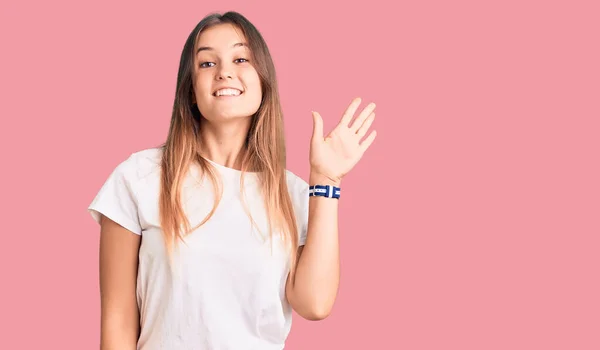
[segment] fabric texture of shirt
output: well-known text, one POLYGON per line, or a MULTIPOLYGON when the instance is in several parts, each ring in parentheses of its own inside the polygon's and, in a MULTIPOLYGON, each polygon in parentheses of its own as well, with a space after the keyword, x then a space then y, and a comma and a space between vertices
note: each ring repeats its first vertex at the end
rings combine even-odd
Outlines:
MULTIPOLYGON (((101 213, 141 237, 136 293, 140 317, 141 332, 138 342, 138 350, 177 350, 182 349, 206 350, 250 349, 281 350, 292 326, 292 310, 285 297, 285 285, 289 270, 289 255, 283 246, 282 239, 275 233, 273 241, 269 239, 266 213, 256 174, 248 173, 244 174, 244 192, 240 186, 240 171, 207 160, 215 166, 222 182, 223 192, 219 205, 211 218, 185 238, 185 243, 178 242, 172 266, 168 261, 162 231, 159 224, 159 201, 161 148, 149 148, 132 154, 116 166, 87 209, 98 223, 101 213), (244 201, 254 221, 254 226, 244 207, 244 201)), ((200 176, 200 166, 194 164, 184 182, 181 191, 182 204, 192 227, 200 223, 213 208, 215 197, 210 178, 200 176)), ((286 169, 286 178, 296 217, 300 246, 305 243, 308 218, 308 183, 286 169)))

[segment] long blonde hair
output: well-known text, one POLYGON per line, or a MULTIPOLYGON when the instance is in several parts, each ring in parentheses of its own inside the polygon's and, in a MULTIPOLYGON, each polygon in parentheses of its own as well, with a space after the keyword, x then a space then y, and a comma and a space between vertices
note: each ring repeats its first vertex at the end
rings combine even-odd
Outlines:
POLYGON ((211 26, 224 23, 234 24, 244 35, 250 48, 253 64, 260 78, 262 89, 262 100, 258 111, 252 116, 251 125, 246 139, 241 168, 243 185, 244 172, 250 171, 257 173, 265 201, 265 205, 271 237, 275 228, 282 232, 290 250, 291 269, 295 268, 298 239, 298 235, 295 215, 286 180, 286 154, 282 114, 274 65, 265 41, 257 29, 243 16, 235 11, 222 14, 212 14, 201 20, 190 34, 182 51, 178 73, 175 98, 167 140, 162 146, 161 183, 159 203, 160 219, 168 254, 172 255, 174 245, 187 234, 204 224, 215 212, 221 197, 220 182, 213 166, 200 155, 201 144, 199 131, 201 114, 193 100, 194 48, 198 37, 202 31, 211 26), (189 168, 194 163, 199 165, 202 174, 208 176, 215 190, 215 202, 211 211, 204 220, 192 228, 181 203, 181 188, 189 168))

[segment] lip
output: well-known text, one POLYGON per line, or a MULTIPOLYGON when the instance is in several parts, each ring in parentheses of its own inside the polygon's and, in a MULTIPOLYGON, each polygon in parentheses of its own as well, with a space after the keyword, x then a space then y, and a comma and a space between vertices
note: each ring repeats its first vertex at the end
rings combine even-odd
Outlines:
POLYGON ((222 86, 224 87, 220 87, 214 90, 212 94, 215 97, 238 97, 236 96, 217 96, 215 95, 217 91, 224 89, 234 89, 240 91, 240 97, 244 92, 245 91, 241 89, 236 87, 228 86, 222 86))

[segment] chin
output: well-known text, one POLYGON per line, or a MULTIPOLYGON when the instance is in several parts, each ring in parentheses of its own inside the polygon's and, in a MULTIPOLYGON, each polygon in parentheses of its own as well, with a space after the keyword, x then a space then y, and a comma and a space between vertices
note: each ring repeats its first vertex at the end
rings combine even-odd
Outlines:
POLYGON ((230 108, 222 108, 225 106, 220 106, 220 108, 216 108, 212 110, 211 116, 212 116, 211 120, 235 119, 246 118, 252 117, 258 110, 258 106, 255 108, 240 108, 237 106, 230 106, 230 108))
POLYGON ((213 113, 208 117, 204 117, 208 120, 212 122, 216 122, 237 121, 241 121, 250 118, 256 113, 239 111, 235 112, 234 111, 228 112, 217 112, 213 113))
POLYGON ((249 118, 256 114, 260 107, 260 98, 255 101, 229 101, 225 100, 217 101, 207 101, 201 106, 201 110, 206 108, 207 113, 201 113, 207 121, 213 122, 241 120, 249 118))

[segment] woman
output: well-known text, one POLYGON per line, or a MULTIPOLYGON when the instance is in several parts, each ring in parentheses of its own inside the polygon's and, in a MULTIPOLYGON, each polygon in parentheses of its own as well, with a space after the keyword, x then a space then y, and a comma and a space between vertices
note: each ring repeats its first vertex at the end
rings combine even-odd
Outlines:
POLYGON ((115 168, 89 207, 92 217, 100 223, 101 349, 282 349, 291 327, 292 309, 308 320, 324 319, 330 312, 337 293, 339 277, 339 258, 337 216, 341 179, 356 164, 375 138, 375 131, 365 136, 374 118, 374 105, 370 104, 355 117, 361 99, 353 100, 333 132, 324 138, 322 118, 313 111, 314 130, 310 148, 311 173, 308 183, 286 169, 283 121, 273 63, 263 37, 248 20, 238 13, 228 12, 223 15, 213 14, 203 19, 190 34, 181 56, 173 112, 167 141, 159 147, 135 152, 115 168))

